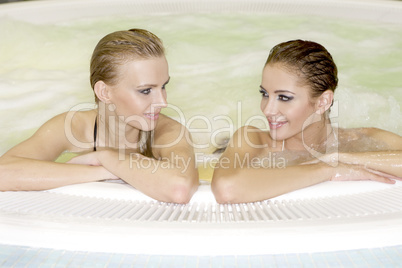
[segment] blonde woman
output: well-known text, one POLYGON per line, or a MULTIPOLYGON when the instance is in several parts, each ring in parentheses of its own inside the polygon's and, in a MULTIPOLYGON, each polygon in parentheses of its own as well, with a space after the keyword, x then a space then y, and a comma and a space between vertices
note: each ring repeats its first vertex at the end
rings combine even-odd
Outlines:
POLYGON ((295 190, 329 180, 370 180, 387 183, 393 183, 402 177, 402 136, 375 128, 345 129, 331 127, 329 111, 333 103, 334 92, 338 83, 337 68, 330 53, 321 45, 312 41, 294 40, 279 44, 272 49, 263 69, 261 86, 259 90, 262 95, 261 109, 269 124, 270 131, 265 131, 249 126, 242 127, 235 133, 215 168, 212 183, 212 189, 217 201, 221 203, 237 203, 258 201, 271 198, 295 190))
POLYGON ((148 31, 140 29, 132 29, 128 31, 118 31, 107 35, 99 41, 93 53, 90 66, 90 80, 97 104, 97 109, 86 111, 71 111, 56 116, 40 127, 32 137, 11 149, 0 158, 0 191, 26 190, 43 190, 73 184, 119 178, 149 196, 160 201, 180 203, 188 203, 198 186, 198 174, 188 131, 182 124, 160 113, 167 104, 166 86, 170 78, 163 45, 160 39, 148 31), (81 154, 66 163, 57 163, 53 161, 65 151, 81 154))

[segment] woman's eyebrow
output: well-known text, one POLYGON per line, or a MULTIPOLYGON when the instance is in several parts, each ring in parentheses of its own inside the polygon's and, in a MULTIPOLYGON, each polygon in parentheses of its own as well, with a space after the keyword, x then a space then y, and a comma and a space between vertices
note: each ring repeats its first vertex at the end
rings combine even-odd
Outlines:
MULTIPOLYGON (((289 93, 295 95, 295 93, 291 91, 287 90, 277 90, 273 92, 277 94, 280 93, 289 93)), ((260 88, 265 91, 267 92, 267 90, 261 85, 260 84, 260 88)))
POLYGON ((168 79, 163 85, 164 86, 168 84, 170 80, 170 76, 168 79))
POLYGON ((295 93, 291 91, 287 90, 277 90, 273 93, 289 93, 295 95, 295 93))
MULTIPOLYGON (((155 84, 143 84, 138 86, 137 87, 137 88, 150 87, 157 87, 157 85, 155 84)), ((169 79, 162 85, 164 86, 169 83, 170 79, 170 76, 169 79)))
POLYGON ((158 85, 152 84, 143 84, 138 86, 136 87, 138 88, 151 87, 155 87, 158 85))

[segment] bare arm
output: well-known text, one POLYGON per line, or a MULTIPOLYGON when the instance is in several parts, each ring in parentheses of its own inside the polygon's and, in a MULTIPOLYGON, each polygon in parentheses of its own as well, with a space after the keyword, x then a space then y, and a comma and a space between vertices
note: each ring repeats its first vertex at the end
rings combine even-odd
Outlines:
POLYGON ((108 150, 99 152, 98 157, 101 165, 140 191, 157 200, 165 202, 182 203, 188 203, 198 186, 198 176, 193 158, 186 153, 177 151, 170 157, 165 157, 159 160, 146 157, 136 153, 121 155, 115 151, 108 150), (121 161, 118 157, 123 158, 121 161))
POLYGON ((229 144, 215 168, 211 186, 217 202, 222 203, 237 203, 258 201, 274 197, 290 191, 298 189, 330 179, 329 175, 325 173, 325 169, 324 165, 295 166, 279 168, 271 168, 261 167, 253 164, 254 159, 258 159, 261 154, 264 150, 263 148, 257 148, 253 145, 262 145, 263 143, 255 132, 257 129, 250 127, 245 127, 238 130, 233 136, 229 144))
POLYGON ((95 152, 75 158, 70 162, 75 163, 87 163, 94 161, 92 164, 103 166, 112 173, 116 175, 126 182, 145 194, 157 200, 165 202, 182 203, 188 203, 198 186, 198 173, 195 162, 193 149, 187 138, 189 134, 185 128, 177 123, 176 128, 172 129, 167 128, 157 129, 158 133, 164 133, 160 136, 155 138, 155 144, 161 147, 155 149, 157 159, 146 157, 137 153, 130 153, 120 154, 117 151, 108 149, 95 152), (183 128, 185 135, 175 141, 173 137, 177 137, 178 127, 183 128))
POLYGON ((115 178, 115 176, 102 167, 75 165, 59 163, 53 161, 64 151, 71 148, 65 135, 64 130, 64 115, 59 115, 45 123, 32 137, 16 146, 0 157, 0 191, 25 190, 43 190, 73 184, 115 178))
POLYGON ((390 183, 394 183, 394 181, 380 175, 371 173, 363 168, 358 166, 352 166, 341 164, 334 167, 321 162, 307 165, 289 166, 284 168, 247 166, 240 166, 238 161, 248 157, 250 162, 263 151, 250 145, 250 140, 252 144, 262 144, 257 135, 249 134, 250 127, 242 128, 241 129, 235 133, 230 144, 222 156, 215 169, 212 182, 212 189, 216 198, 219 203, 235 203, 252 202, 267 199, 295 190, 326 181, 333 180, 372 180, 390 183))
POLYGON ((7 157, 5 161, 0 161, 1 173, 1 182, 0 191, 20 191, 45 190, 73 184, 96 181, 114 178, 116 177, 103 167, 99 166, 93 166, 75 165, 60 163, 56 163, 52 161, 38 160, 19 157, 7 157))
POLYGON ((327 163, 334 164, 341 163, 360 166, 373 171, 377 171, 382 173, 392 175, 396 177, 402 178, 402 137, 396 134, 384 130, 373 128, 363 130, 365 134, 369 138, 372 143, 380 145, 378 151, 347 152, 335 153, 323 156, 320 160, 327 163))
POLYGON ((394 133, 383 130, 373 128, 367 130, 369 136, 371 136, 375 142, 379 143, 383 143, 387 145, 388 150, 384 151, 365 152, 353 153, 343 153, 339 154, 339 161, 345 163, 364 166, 366 168, 379 171, 385 173, 393 175, 397 177, 402 178, 402 137, 394 133))

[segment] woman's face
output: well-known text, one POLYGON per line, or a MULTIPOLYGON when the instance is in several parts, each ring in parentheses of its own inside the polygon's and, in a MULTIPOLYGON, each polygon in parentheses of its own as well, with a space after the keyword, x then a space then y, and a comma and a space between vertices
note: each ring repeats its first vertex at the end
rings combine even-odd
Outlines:
POLYGON ((269 123, 271 137, 275 140, 281 140, 288 139, 292 137, 297 137, 301 138, 301 134, 304 124, 315 111, 314 106, 309 94, 310 90, 308 86, 301 86, 298 82, 300 78, 295 74, 284 68, 284 66, 279 64, 269 64, 264 67, 263 71, 261 87, 260 91, 262 95, 261 108, 269 123))
POLYGON ((169 81, 168 64, 166 58, 164 57, 154 57, 149 59, 139 60, 131 60, 119 67, 119 72, 118 83, 110 87, 109 94, 110 102, 115 105, 115 112, 117 116, 131 126, 144 131, 149 131, 155 128, 161 109, 167 106, 167 96, 165 88, 169 81))

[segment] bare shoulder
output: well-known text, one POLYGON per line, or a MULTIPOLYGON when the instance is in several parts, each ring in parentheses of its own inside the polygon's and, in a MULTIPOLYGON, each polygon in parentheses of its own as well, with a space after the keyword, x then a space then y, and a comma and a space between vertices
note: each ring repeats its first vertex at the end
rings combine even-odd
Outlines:
POLYGON ((372 138, 374 140, 385 143, 389 146, 389 149, 396 150, 402 150, 402 136, 392 132, 377 128, 363 128, 362 130, 363 134, 367 136, 372 138))
POLYGON ((72 127, 77 132, 85 131, 86 130, 91 130, 87 132, 92 133, 94 128, 95 121, 97 116, 97 110, 90 110, 86 111, 72 111, 66 112, 60 115, 63 119, 65 128, 69 128, 72 127), (83 126, 87 126, 87 128, 85 127, 83 126))
POLYGON ((72 151, 81 151, 93 148, 93 143, 94 128, 97 115, 97 110, 89 110, 87 111, 78 111, 72 112, 70 111, 63 114, 64 118, 64 124, 63 128, 65 133, 65 135, 69 142, 72 151))
POLYGON ((363 151, 382 150, 402 150, 402 137, 395 133, 381 129, 377 128, 355 128, 351 129, 338 129, 339 136, 339 140, 342 145, 346 146, 350 149, 353 147, 360 147, 360 150, 354 150, 357 151, 365 150, 363 151))
POLYGON ((165 138, 169 136, 175 137, 180 136, 188 132, 187 128, 182 124, 179 122, 165 115, 162 114, 161 113, 154 131, 155 139, 161 138, 165 138))
POLYGON ((95 119, 97 114, 96 110, 91 110, 87 111, 79 111, 71 112, 71 111, 60 114, 52 118, 39 128, 39 130, 33 136, 43 136, 43 140, 57 144, 63 147, 62 150, 75 151, 81 151, 87 149, 85 143, 86 144, 93 140, 93 135, 95 119))
POLYGON ((68 124, 68 112, 63 113, 55 116, 50 119, 41 126, 38 129, 31 137, 12 148, 7 154, 11 155, 44 160, 53 160, 63 152, 63 151, 70 150, 74 147, 68 137, 69 135, 77 140, 82 138, 82 131, 78 129, 81 128, 88 122, 88 117, 94 117, 94 112, 88 112, 77 112, 76 116, 72 117, 70 124, 68 124))
POLYGON ((359 130, 365 135, 375 137, 380 137, 384 136, 393 137, 397 137, 401 138, 401 136, 395 133, 385 130, 378 128, 370 127, 372 128, 360 128, 359 130))
POLYGON ((229 145, 233 147, 253 147, 262 145, 266 142, 265 141, 266 136, 269 136, 265 132, 258 128, 253 126, 243 126, 238 129, 233 135, 229 145))
POLYGON ((233 135, 223 155, 229 157, 235 155, 241 156, 245 155, 254 156, 261 155, 267 148, 267 139, 268 133, 256 127, 252 126, 243 126, 238 129, 233 135))
POLYGON ((192 141, 190 133, 184 125, 177 121, 165 115, 161 114, 158 120, 157 125, 154 130, 154 140, 153 144, 155 148, 153 149, 160 148, 165 148, 169 151, 173 148, 178 149, 179 146, 184 147, 188 147, 192 145, 192 141))
POLYGON ((163 114, 160 114, 159 117, 155 131, 157 131, 161 129, 165 129, 170 128, 174 129, 175 128, 179 128, 184 127, 184 125, 172 118, 163 114))
POLYGON ((92 122, 92 126, 95 122, 96 112, 95 110, 91 110, 87 111, 70 111, 59 114, 55 116, 50 119, 44 124, 39 128, 52 128, 55 126, 59 129, 60 126, 67 127, 76 125, 79 126, 85 125, 89 123, 90 122, 92 122))

